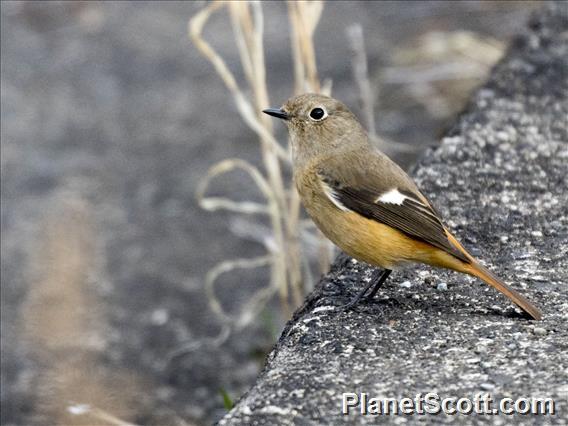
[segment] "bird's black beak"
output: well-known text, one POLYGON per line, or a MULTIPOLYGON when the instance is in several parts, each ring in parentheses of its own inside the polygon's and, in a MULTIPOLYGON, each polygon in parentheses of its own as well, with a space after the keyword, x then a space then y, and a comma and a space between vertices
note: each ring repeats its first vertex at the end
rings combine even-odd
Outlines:
POLYGON ((277 108, 270 108, 263 110, 263 112, 271 116, 273 116, 284 120, 288 120, 290 119, 290 115, 288 113, 281 109, 277 108))

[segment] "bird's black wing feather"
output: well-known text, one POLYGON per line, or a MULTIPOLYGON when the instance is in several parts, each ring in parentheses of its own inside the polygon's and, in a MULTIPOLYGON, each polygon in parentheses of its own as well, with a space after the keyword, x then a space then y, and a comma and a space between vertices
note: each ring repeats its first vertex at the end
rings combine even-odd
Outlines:
POLYGON ((347 209, 355 212, 369 219, 375 220, 399 230, 411 237, 428 243, 445 251, 468 264, 470 261, 466 256, 449 242, 445 230, 437 213, 428 205, 418 198, 412 192, 394 188, 405 198, 400 204, 381 202, 380 198, 386 191, 377 191, 366 188, 355 188, 323 174, 319 173, 320 178, 331 191, 334 199, 347 209))

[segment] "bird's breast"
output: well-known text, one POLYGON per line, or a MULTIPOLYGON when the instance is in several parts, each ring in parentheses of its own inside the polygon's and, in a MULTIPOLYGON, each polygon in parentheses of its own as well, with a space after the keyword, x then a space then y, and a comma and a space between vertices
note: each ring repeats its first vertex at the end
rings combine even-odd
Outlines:
POLYGON ((416 241, 397 230, 389 226, 364 217, 353 211, 345 211, 336 206, 325 193, 320 180, 316 174, 296 174, 295 179, 296 186, 306 211, 325 236, 349 255, 359 260, 385 268, 391 269, 412 260, 405 257, 404 253, 411 253, 415 246, 416 241))

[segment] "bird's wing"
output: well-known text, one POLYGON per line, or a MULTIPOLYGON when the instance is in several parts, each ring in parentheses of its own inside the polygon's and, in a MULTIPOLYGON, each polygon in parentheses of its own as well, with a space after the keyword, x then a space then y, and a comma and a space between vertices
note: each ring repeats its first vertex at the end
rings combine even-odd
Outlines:
POLYGON ((376 157, 378 158, 354 159, 355 163, 347 161, 344 157, 341 162, 332 159, 319 165, 316 169, 324 191, 330 200, 341 210, 355 212, 365 217, 390 226, 413 238, 424 241, 447 252, 465 262, 470 263, 469 259, 456 247, 449 241, 444 227, 437 212, 431 207, 427 200, 419 191, 407 175, 387 157, 376 157), (366 165, 356 164, 357 161, 364 161, 366 165))

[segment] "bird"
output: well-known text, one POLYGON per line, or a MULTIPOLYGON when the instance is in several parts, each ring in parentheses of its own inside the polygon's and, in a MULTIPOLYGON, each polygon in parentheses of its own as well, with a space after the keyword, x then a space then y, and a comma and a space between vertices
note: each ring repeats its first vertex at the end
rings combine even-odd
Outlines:
POLYGON ((320 94, 306 93, 291 98, 280 108, 266 108, 263 112, 284 121, 288 129, 291 151, 294 183, 307 213, 326 237, 351 257, 379 268, 373 278, 344 308, 351 309, 366 295, 371 300, 393 271, 409 264, 420 263, 452 270, 477 277, 503 294, 534 320, 542 320, 542 314, 532 303, 486 268, 464 248, 444 224, 438 212, 406 172, 373 145, 369 136, 354 114, 339 100, 320 94))

